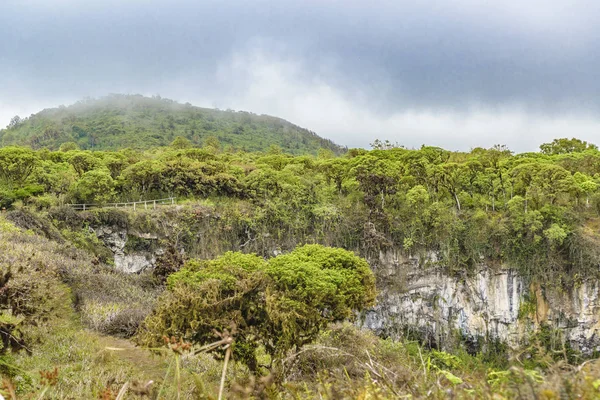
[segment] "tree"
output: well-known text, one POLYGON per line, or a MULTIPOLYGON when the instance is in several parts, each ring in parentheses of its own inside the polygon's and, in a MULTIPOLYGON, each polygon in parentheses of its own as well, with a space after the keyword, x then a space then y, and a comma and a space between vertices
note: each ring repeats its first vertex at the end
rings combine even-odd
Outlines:
POLYGON ((326 178, 328 183, 332 182, 334 183, 338 193, 342 192, 343 183, 348 173, 348 168, 349 162, 347 159, 339 158, 335 158, 331 159, 326 159, 321 162, 319 166, 320 170, 322 171, 326 178))
POLYGON ((42 186, 45 192, 58 195, 67 193, 72 184, 78 179, 77 175, 68 163, 62 162, 53 162, 46 160, 41 161, 32 174, 30 179, 37 184, 42 186))
POLYGON ((329 149, 322 148, 320 149, 319 149, 317 154, 317 158, 322 160, 331 159, 335 158, 335 154, 329 149))
POLYGON ((234 324, 236 333, 233 355, 255 372, 259 369, 255 351, 261 345, 270 354, 274 363, 278 363, 288 351, 313 341, 322 329, 332 322, 355 318, 355 312, 373 304, 376 296, 373 274, 366 261, 343 249, 328 248, 318 245, 305 245, 286 255, 282 255, 266 261, 255 255, 229 252, 218 258, 210 261, 191 260, 180 271, 169 276, 167 280, 168 289, 159 302, 155 313, 147 318, 138 336, 138 342, 151 346, 159 343, 163 335, 180 337, 201 344, 214 342, 214 330, 230 329, 234 324))
POLYGON ((582 152, 588 150, 596 150, 598 149, 596 145, 574 138, 570 139, 564 138, 555 139, 550 143, 545 143, 540 145, 540 149, 543 154, 551 155, 572 153, 577 152, 582 152))
POLYGON ((193 146, 192 142, 188 139, 184 137, 180 136, 178 136, 171 142, 170 146, 175 149, 187 149, 193 147, 193 146))
POLYGON ((393 143, 388 140, 382 141, 380 139, 376 139, 373 143, 370 143, 371 148, 375 150, 388 150, 396 148, 400 148, 404 149, 405 147, 401 145, 397 142, 393 143))
POLYGON ((65 152, 72 151, 80 150, 80 148, 78 144, 74 142, 66 142, 62 144, 61 145, 59 149, 61 152, 65 152))
POLYGON ((279 145, 275 144, 271 144, 269 147, 268 151, 267 149, 267 154, 274 155, 282 155, 283 153, 283 151, 279 145))
POLYGON ((382 211, 385 204, 385 195, 395 193, 399 177, 399 166, 392 161, 378 158, 370 154, 365 156, 357 157, 354 161, 354 165, 350 172, 357 180, 361 189, 365 194, 365 201, 369 207, 382 211))
POLYGON ((354 312, 374 304, 376 294, 374 276, 366 261, 346 250, 313 245, 307 245, 298 248, 289 254, 280 256, 270 260, 265 271, 266 275, 270 278, 266 301, 270 321, 266 327, 271 339, 265 344, 268 351, 276 357, 282 357, 289 349, 297 348, 314 340, 322 329, 332 322, 351 319, 355 316, 354 312))
POLYGON ((144 195, 153 190, 157 190, 161 188, 161 176, 164 166, 161 162, 154 160, 144 160, 130 166, 125 169, 120 175, 120 179, 129 190, 133 190, 140 194, 144 195))
POLYGON ((211 150, 211 152, 216 153, 220 152, 221 144, 219 140, 216 136, 210 136, 206 137, 204 141, 204 147, 211 150))
POLYGON ((539 169, 538 168, 534 177, 533 184, 544 196, 544 200, 548 200, 550 204, 554 204, 555 200, 561 193, 566 194, 572 191, 576 186, 575 182, 570 172, 558 165, 548 164, 542 164, 539 169))
POLYGON ((107 202, 113 198, 115 193, 115 183, 107 168, 85 172, 77 182, 71 186, 71 190, 76 200, 83 203, 103 203, 107 202))
POLYGON ((20 125, 24 120, 20 117, 17 115, 13 117, 12 117, 7 127, 10 129, 14 128, 20 125))
POLYGON ((582 191, 586 194, 586 206, 589 207, 589 198, 590 194, 595 192, 598 188, 598 184, 593 181, 589 180, 584 182, 580 183, 580 187, 582 191))
POLYGON ((39 161, 39 159, 36 153, 30 149, 21 147, 6 147, 0 149, 0 181, 11 188, 15 186, 22 186, 34 170, 39 161))
POLYGON ((79 151, 71 155, 68 161, 73 167, 77 173, 81 177, 85 173, 99 167, 101 163, 99 159, 95 157, 93 153, 89 151, 79 151))
POLYGON ((453 198, 459 211, 461 210, 461 204, 458 195, 466 184, 466 179, 465 175, 467 168, 457 163, 447 163, 431 167, 430 172, 431 176, 437 184, 437 188, 442 188, 447 190, 453 198))
POLYGON ((576 172, 573 177, 577 187, 580 192, 586 194, 586 207, 589 207, 589 199, 590 195, 594 193, 598 188, 598 184, 588 175, 576 172))

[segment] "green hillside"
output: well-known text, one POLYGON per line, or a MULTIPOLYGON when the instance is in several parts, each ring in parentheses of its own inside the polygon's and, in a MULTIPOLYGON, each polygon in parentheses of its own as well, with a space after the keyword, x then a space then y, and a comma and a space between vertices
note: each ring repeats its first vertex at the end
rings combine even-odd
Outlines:
POLYGON ((328 153, 296 156, 279 152, 229 152, 209 146, 198 148, 161 147, 143 151, 34 150, 16 146, 0 147, 0 376, 0 395, 7 399, 218 399, 291 399, 599 399, 600 365, 595 327, 578 322, 580 315, 596 317, 600 256, 600 153, 597 146, 577 139, 558 139, 540 146, 540 152, 515 154, 502 145, 459 153, 425 145, 419 150, 400 148, 375 140, 375 150, 353 149, 338 158, 328 153), (477 304, 461 298, 483 299, 488 287, 493 294, 481 301, 500 303, 502 298, 519 299, 505 302, 524 331, 511 343, 478 328, 489 317, 483 305, 475 318, 463 318, 460 310, 477 304), (417 325, 407 317, 385 320, 397 303, 406 316, 426 303, 439 304, 438 293, 455 284, 457 299, 451 315, 436 307, 435 313, 421 315, 441 327, 439 331, 417 325), (176 205, 124 207, 97 207, 103 203, 163 198, 177 196, 176 205), (375 314, 382 323, 382 336, 358 327, 375 314), (480 283, 507 270, 507 285, 480 283), (437 284, 438 275, 449 282, 432 295, 426 288, 437 284), (551 294, 566 305, 560 310, 551 307, 551 294), (78 212, 67 203, 96 204, 78 212), (588 327, 594 332, 588 343, 582 340, 588 327), (451 324, 464 322, 474 335, 451 324), (136 273, 125 272, 135 263, 142 266, 136 273))
POLYGON ((111 95, 98 99, 87 99, 70 106, 44 110, 25 119, 14 118, 6 129, 0 131, 0 142, 1 146, 16 145, 27 145, 35 149, 40 148, 57 149, 65 142, 76 142, 82 149, 115 150, 122 148, 146 149, 170 144, 178 135, 184 137, 201 146, 208 137, 216 137, 224 147, 231 146, 236 149, 251 151, 267 150, 272 145, 279 145, 284 151, 294 154, 317 153, 321 147, 339 153, 344 150, 329 140, 323 139, 312 132, 279 118, 240 111, 226 111, 196 107, 157 97, 150 98, 139 95, 111 95))

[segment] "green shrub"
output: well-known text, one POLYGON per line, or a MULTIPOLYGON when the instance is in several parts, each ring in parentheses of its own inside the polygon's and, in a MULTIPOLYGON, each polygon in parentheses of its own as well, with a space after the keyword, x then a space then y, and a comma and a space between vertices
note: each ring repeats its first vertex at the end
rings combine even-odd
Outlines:
POLYGON ((167 282, 168 291, 162 296, 154 313, 146 319, 138 337, 139 342, 151 346, 159 343, 163 335, 180 337, 199 343, 214 342, 214 330, 234 329, 236 340, 233 354, 253 371, 258 371, 256 351, 261 345, 276 363, 290 350, 311 342, 328 323, 353 318, 354 312, 373 304, 375 297, 374 279, 366 261, 345 250, 307 244, 286 255, 279 256, 267 262, 256 255, 229 252, 214 260, 208 261, 191 260, 184 268, 168 277, 167 282))

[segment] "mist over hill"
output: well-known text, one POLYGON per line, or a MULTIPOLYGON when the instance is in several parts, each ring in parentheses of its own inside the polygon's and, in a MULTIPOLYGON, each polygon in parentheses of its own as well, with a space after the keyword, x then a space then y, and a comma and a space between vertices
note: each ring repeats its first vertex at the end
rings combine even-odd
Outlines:
POLYGON ((46 109, 27 118, 14 117, 6 129, 0 130, 0 142, 1 146, 16 145, 26 145, 35 149, 44 148, 56 150, 65 142, 76 142, 82 149, 105 150, 116 150, 122 148, 145 149, 168 145, 179 135, 186 138, 196 145, 202 145, 207 137, 216 137, 222 146, 247 151, 265 151, 272 145, 277 145, 286 152, 294 154, 317 153, 319 149, 328 149, 338 154, 346 150, 331 141, 320 137, 310 130, 302 128, 280 118, 241 111, 211 109, 196 107, 188 103, 184 104, 157 96, 151 98, 138 95, 127 95, 113 94, 99 99, 85 99, 70 106, 46 109))

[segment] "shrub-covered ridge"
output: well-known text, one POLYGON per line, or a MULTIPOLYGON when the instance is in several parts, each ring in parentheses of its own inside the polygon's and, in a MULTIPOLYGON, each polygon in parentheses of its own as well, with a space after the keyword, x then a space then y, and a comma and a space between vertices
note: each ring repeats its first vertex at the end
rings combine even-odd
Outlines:
POLYGON ((145 151, 92 152, 68 149, 55 152, 14 147, 0 148, 0 205, 8 208, 17 201, 41 209, 70 202, 100 204, 112 201, 127 201, 175 196, 181 199, 206 199, 195 215, 187 215, 188 226, 211 220, 227 233, 238 247, 261 253, 260 246, 270 242, 290 250, 298 243, 313 242, 356 250, 364 256, 395 246, 414 256, 435 253, 441 264, 458 273, 467 273, 482 261, 490 264, 505 263, 518 269, 524 276, 535 276, 547 281, 572 283, 573 279, 595 275, 599 261, 594 231, 600 211, 600 151, 582 142, 558 140, 544 146, 541 153, 513 154, 501 145, 490 149, 477 148, 465 154, 427 146, 417 150, 381 147, 371 151, 355 149, 338 158, 324 151, 318 156, 293 156, 274 149, 266 153, 253 153, 222 151, 212 145, 201 148, 174 146, 145 151))

